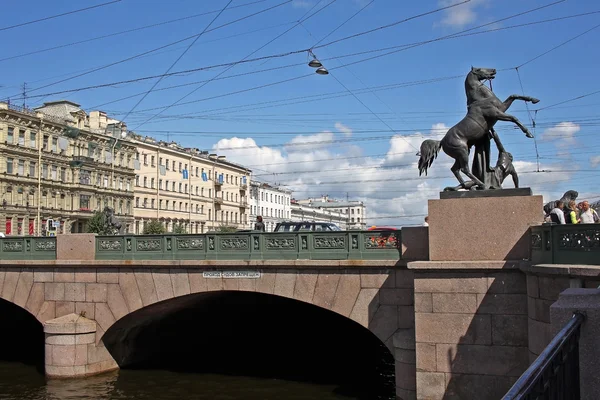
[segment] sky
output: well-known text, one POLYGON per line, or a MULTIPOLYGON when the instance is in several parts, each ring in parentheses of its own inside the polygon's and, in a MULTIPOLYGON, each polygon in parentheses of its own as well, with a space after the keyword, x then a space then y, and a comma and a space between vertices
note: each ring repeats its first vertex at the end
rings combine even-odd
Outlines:
MULTIPOLYGON (((536 136, 528 139, 512 122, 498 122, 496 129, 506 149, 513 154, 521 187, 529 187, 546 202, 560 198, 566 190, 578 190, 580 199, 600 200, 600 143, 598 138, 600 95, 599 71, 600 4, 592 0, 430 0, 418 1, 378 0, 176 0, 104 0, 77 2, 35 0, 5 3, 0 24, 3 50, 0 54, 0 99, 33 108, 62 98, 78 103, 85 111, 103 110, 137 133, 217 153, 252 169, 254 179, 292 189, 296 199, 328 195, 333 198, 365 201, 368 225, 405 226, 422 224, 429 199, 438 199, 440 190, 457 183, 449 169, 454 160, 441 151, 426 176, 419 176, 417 151, 425 138, 438 140, 467 113, 464 80, 472 66, 498 69, 492 88, 502 101, 512 93, 541 99, 536 105, 516 101, 509 110, 536 136), (307 65, 314 55, 329 70, 329 75, 320 75, 307 65)), ((514 187, 509 177, 503 187, 514 187)))

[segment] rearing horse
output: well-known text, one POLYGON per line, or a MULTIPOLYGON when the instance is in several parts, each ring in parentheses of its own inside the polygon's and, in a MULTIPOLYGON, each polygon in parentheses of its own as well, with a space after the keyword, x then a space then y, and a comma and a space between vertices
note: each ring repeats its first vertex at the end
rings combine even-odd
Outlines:
POLYGON ((449 156, 455 159, 455 164, 450 168, 462 187, 465 188, 465 182, 460 173, 461 172, 471 179, 479 189, 486 189, 485 184, 476 176, 472 173, 468 165, 470 148, 485 139, 487 135, 495 135, 493 128, 497 121, 508 121, 517 125, 530 139, 534 137, 523 124, 514 116, 505 112, 511 106, 514 100, 530 101, 535 104, 540 100, 531 97, 515 95, 511 95, 503 102, 496 97, 494 93, 485 86, 482 81, 495 79, 496 69, 480 68, 472 68, 465 80, 465 88, 467 96, 468 111, 466 116, 448 131, 441 141, 427 139, 421 145, 418 165, 420 177, 424 171, 427 176, 427 170, 431 165, 441 149, 449 156))

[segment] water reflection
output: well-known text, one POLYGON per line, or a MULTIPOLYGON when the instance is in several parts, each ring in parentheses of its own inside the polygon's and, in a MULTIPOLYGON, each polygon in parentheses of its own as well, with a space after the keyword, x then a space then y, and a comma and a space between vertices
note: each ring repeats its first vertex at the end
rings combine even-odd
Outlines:
POLYGON ((183 373, 158 370, 123 370, 83 379, 53 379, 48 381, 32 367, 17 363, 0 363, 0 400, 152 400, 179 400, 191 398, 201 400, 315 400, 351 400, 360 398, 355 396, 342 394, 335 385, 320 385, 279 380, 222 375, 183 373))

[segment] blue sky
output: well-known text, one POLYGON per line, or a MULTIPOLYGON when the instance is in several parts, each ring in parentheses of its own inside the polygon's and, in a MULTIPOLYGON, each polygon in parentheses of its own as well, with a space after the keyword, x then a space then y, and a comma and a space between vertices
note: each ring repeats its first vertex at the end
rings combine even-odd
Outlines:
MULTIPOLYGON (((176 72, 308 49, 359 33, 461 2, 457 0, 410 2, 391 0, 233 0, 221 14, 217 14, 230 0, 203 2, 192 0, 126 0, 71 15, 8 29, 2 28, 100 3, 104 1, 74 3, 38 0, 27 2, 9 2, 4 5, 0 34, 4 38, 0 64, 0 98, 22 104, 21 85, 26 82, 27 106, 34 107, 51 100, 70 99, 88 111, 100 109, 126 121, 136 132, 227 155, 229 159, 251 166, 257 178, 294 189, 298 198, 321 195, 365 200, 369 208, 370 224, 403 225, 420 223, 427 210, 427 199, 438 198, 439 189, 455 183, 448 168, 452 160, 441 152, 426 179, 418 177, 416 150, 424 139, 440 137, 465 115, 464 77, 472 65, 499 69, 493 88, 500 98, 523 93, 515 68, 567 41, 574 39, 519 68, 524 93, 542 100, 527 111, 524 104, 516 101, 509 111, 532 129, 531 117, 536 120, 535 141, 527 138, 509 122, 496 125, 506 149, 514 154, 522 186, 530 186, 547 201, 559 198, 566 189, 579 190, 581 199, 600 200, 600 160, 597 134, 600 93, 545 109, 558 103, 600 90, 597 80, 600 13, 546 22, 536 22, 600 11, 600 5, 591 0, 566 0, 534 12, 499 22, 503 18, 557 2, 549 0, 476 0, 312 50, 332 73, 323 77, 307 66, 307 52, 181 74, 129 83, 117 82, 176 72), (429 41, 483 25, 488 26, 469 31, 471 35, 430 42, 390 54, 373 50, 429 41), (113 83, 107 87, 64 93, 55 92, 113 83), (174 45, 169 44, 205 31, 189 49, 194 37, 174 45), (298 19, 316 13, 300 25, 298 19), (80 41, 84 43, 46 50, 80 41), (358 12, 348 23, 331 32, 358 12), (145 56, 123 61, 148 51, 145 56), (540 169, 552 172, 536 172, 539 159, 540 169), (155 84, 154 90, 138 103, 155 84)), ((513 187, 509 178, 504 187, 513 187)))

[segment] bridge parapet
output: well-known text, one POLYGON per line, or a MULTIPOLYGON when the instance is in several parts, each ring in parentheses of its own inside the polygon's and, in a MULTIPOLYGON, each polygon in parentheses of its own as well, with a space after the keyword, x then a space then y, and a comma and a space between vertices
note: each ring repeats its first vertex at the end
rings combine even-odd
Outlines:
POLYGON ((397 260, 401 258, 401 231, 341 231, 339 232, 311 232, 265 233, 246 232, 191 235, 178 235, 172 234, 152 235, 96 236, 95 259, 100 260, 310 260, 397 260))
POLYGON ((568 224, 566 225, 547 225, 535 226, 531 228, 531 260, 533 264, 568 264, 591 265, 600 265, 600 225, 594 224, 568 224))
POLYGON ((56 260, 57 239, 54 237, 12 236, 10 237, 0 239, 0 260, 56 260))

